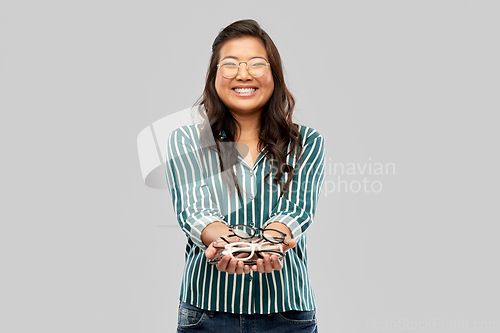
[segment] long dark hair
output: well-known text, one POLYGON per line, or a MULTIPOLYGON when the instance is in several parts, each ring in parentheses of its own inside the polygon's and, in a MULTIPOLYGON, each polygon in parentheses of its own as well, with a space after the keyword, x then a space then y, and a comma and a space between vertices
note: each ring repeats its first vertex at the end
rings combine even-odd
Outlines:
MULTIPOLYGON (((255 37, 263 42, 269 59, 274 82, 274 90, 270 99, 265 106, 261 117, 260 132, 258 148, 260 150, 266 145, 266 155, 274 165, 270 168, 277 170, 273 181, 283 187, 282 194, 287 191, 295 171, 294 167, 287 164, 286 157, 290 154, 298 155, 301 148, 301 136, 297 125, 293 123, 292 116, 295 105, 295 101, 285 84, 281 59, 277 48, 272 40, 256 21, 248 19, 237 21, 222 29, 212 44, 212 53, 206 78, 206 82, 203 94, 198 102, 200 106, 200 112, 206 112, 207 124, 201 128, 201 139, 209 142, 215 139, 216 147, 212 146, 218 153, 221 164, 221 171, 229 170, 230 176, 226 172, 222 173, 228 183, 233 183, 240 194, 240 188, 236 176, 231 168, 236 162, 238 154, 234 145, 235 135, 239 125, 228 109, 219 98, 215 88, 215 80, 217 74, 220 50, 224 43, 234 38, 249 37, 255 37), (284 186, 281 178, 285 172, 290 174, 284 186)), ((264 179, 270 177, 269 172, 264 179)))

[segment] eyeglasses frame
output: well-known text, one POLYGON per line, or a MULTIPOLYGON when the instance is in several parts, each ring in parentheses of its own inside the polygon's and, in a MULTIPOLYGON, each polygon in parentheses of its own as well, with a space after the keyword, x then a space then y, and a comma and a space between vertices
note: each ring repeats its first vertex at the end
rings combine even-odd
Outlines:
POLYGON ((270 65, 270 64, 266 59, 257 57, 249 60, 248 61, 248 62, 240 62, 238 64, 238 69, 236 73, 233 77, 227 77, 222 74, 220 67, 221 63, 228 58, 221 60, 217 66, 218 69, 221 74, 224 78, 231 79, 237 76, 239 72, 240 65, 243 63, 245 63, 247 71, 252 77, 257 78, 263 77, 267 72, 267 70, 270 65), (255 59, 260 59, 265 61, 266 63, 266 71, 260 76, 255 76, 251 74, 248 67, 248 63, 249 62, 251 61, 255 59))
POLYGON ((222 246, 213 246, 216 248, 221 250, 217 256, 213 258, 208 260, 208 264, 217 264, 224 256, 229 254, 231 257, 248 265, 252 265, 258 262, 255 260, 248 260, 255 254, 262 259, 262 252, 271 255, 276 255, 278 259, 282 259, 285 255, 283 251, 282 243, 262 242, 263 239, 259 239, 257 243, 239 242, 235 242, 231 243, 223 237, 220 238, 229 244, 222 246), (243 253, 250 253, 247 257, 243 258, 235 257, 238 255, 243 253), (242 248, 233 250, 233 246, 234 247, 238 245, 244 245, 247 246, 242 248))
POLYGON ((235 225, 230 225, 228 226, 230 231, 234 233, 234 236, 244 239, 252 239, 257 237, 257 238, 261 239, 265 239, 265 240, 275 244, 281 244, 281 243, 288 246, 289 245, 286 241, 285 242, 286 234, 278 230, 270 228, 260 228, 242 224, 237 224, 235 225), (254 233, 249 237, 242 237, 235 234, 233 230, 233 229, 237 227, 243 227, 251 229, 254 233), (281 242, 276 242, 265 237, 264 235, 264 231, 273 231, 277 232, 282 235, 283 239, 281 242), (261 231, 261 234, 257 235, 257 231, 261 231))
POLYGON ((247 261, 256 253, 272 253, 278 255, 280 258, 283 254, 283 248, 281 243, 261 242, 257 243, 239 242, 233 242, 235 243, 225 244, 225 251, 222 252, 223 255, 229 254, 233 258, 237 259, 239 261, 247 261), (245 258, 234 257, 237 255, 243 253, 249 253, 249 255, 245 258), (237 246, 244 246, 246 247, 239 248, 232 250, 237 246))

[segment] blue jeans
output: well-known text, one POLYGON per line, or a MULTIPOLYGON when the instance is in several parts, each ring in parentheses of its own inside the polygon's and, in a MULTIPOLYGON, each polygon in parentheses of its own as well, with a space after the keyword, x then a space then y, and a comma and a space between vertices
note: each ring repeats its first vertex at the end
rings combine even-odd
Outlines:
POLYGON ((248 315, 244 315, 213 311, 209 311, 203 310, 192 305, 180 302, 179 308, 177 333, 189 332, 212 333, 210 332, 225 333, 291 333, 295 332, 310 333, 317 333, 317 320, 315 315, 315 311, 290 311, 265 315, 260 314, 248 315))

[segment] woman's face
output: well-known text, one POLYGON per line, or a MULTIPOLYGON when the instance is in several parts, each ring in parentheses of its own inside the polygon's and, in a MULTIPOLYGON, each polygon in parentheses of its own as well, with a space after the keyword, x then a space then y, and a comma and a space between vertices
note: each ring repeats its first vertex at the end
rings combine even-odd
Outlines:
MULTIPOLYGON (((249 74, 246 67, 246 63, 241 63, 239 69, 238 74, 233 78, 230 79, 223 77, 218 69, 215 81, 215 86, 218 96, 230 111, 236 115, 248 115, 254 113, 261 113, 265 105, 269 100, 274 90, 274 83, 270 65, 265 74, 261 77, 255 78, 249 74), (253 88, 254 90, 248 90, 242 91, 238 88, 253 88)), ((264 45, 261 40, 253 37, 244 37, 232 39, 224 43, 219 52, 219 62, 227 58, 232 58, 238 62, 247 62, 254 58, 262 58, 268 61, 268 57, 264 45)))

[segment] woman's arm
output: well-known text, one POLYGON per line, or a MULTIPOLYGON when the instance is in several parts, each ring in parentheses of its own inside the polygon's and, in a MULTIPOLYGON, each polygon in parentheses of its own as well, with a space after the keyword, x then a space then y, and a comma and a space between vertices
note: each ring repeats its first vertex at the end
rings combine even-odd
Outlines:
POLYGON ((302 150, 299 165, 296 170, 287 192, 278 201, 271 213, 270 219, 266 222, 265 227, 269 224, 278 222, 284 224, 289 230, 294 239, 298 239, 307 229, 313 221, 319 194, 323 185, 325 168, 324 162, 325 158, 324 153, 324 141, 320 134, 313 130, 305 139, 302 150))
MULTIPOLYGON (((302 150, 300 164, 293 177, 289 189, 274 207, 270 218, 265 224, 265 228, 270 228, 279 230, 287 235, 286 241, 289 245, 284 248, 285 251, 290 249, 296 246, 296 241, 307 229, 313 221, 317 200, 323 184, 324 178, 324 141, 317 131, 312 130, 305 139, 302 150)), ((258 259, 257 264, 252 266, 251 269, 260 273, 269 273, 275 270, 282 269, 283 265, 282 261, 275 256, 264 256, 264 259, 258 259)))
POLYGON ((222 236, 230 235, 231 233, 228 226, 225 224, 221 222, 214 222, 203 229, 201 236, 201 240, 208 248, 211 243, 212 243, 220 239, 221 235, 222 236))
POLYGON ((204 176, 202 170, 200 149, 194 143, 192 139, 198 134, 192 127, 186 126, 173 131, 168 138, 166 154, 166 175, 168 187, 171 193, 174 210, 179 224, 188 237, 198 246, 204 250, 207 248, 207 244, 203 241, 201 236, 205 228, 214 223, 225 225, 224 218, 219 208, 212 198, 204 176))

